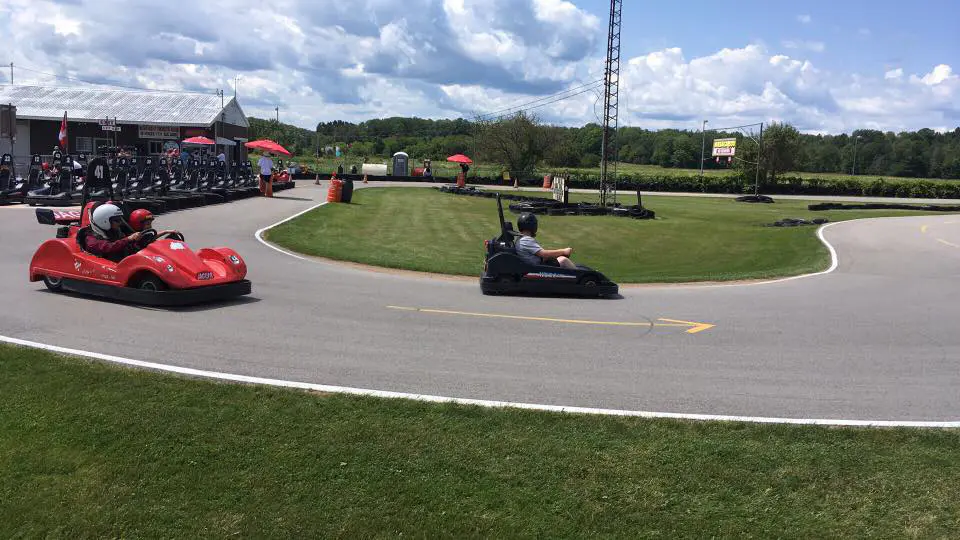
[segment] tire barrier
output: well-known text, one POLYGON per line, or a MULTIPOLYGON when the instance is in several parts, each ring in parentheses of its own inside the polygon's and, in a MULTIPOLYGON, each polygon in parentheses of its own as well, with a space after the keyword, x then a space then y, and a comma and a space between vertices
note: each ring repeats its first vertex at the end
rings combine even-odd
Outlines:
POLYGON ((839 203, 820 203, 808 205, 808 209, 812 211, 835 210, 862 210, 885 209, 912 210, 934 211, 947 212, 960 212, 960 205, 916 205, 892 203, 853 203, 849 204, 839 203))
POLYGON ((755 203, 763 203, 770 204, 775 202, 771 197, 764 195, 747 195, 745 196, 737 197, 736 201, 740 202, 755 203))
MULTIPOLYGON (((515 201, 507 207, 512 213, 517 214, 528 212, 537 215, 562 216, 602 216, 606 215, 636 219, 655 219, 655 212, 639 205, 625 206, 621 205, 609 206, 601 206, 597 204, 583 202, 577 203, 564 203, 548 199, 501 193, 501 200, 515 201)), ((495 198, 497 193, 490 191, 484 191, 472 186, 463 187, 451 186, 442 186, 436 189, 442 192, 458 195, 488 198, 495 198)))
POLYGON ((822 225, 830 222, 825 218, 817 218, 812 220, 808 220, 799 218, 785 218, 764 226, 771 227, 792 227, 814 225, 822 225))

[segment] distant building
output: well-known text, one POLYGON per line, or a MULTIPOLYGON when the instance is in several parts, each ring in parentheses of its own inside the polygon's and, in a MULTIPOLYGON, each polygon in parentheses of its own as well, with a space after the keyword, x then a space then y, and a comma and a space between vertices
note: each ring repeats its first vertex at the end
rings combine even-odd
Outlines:
MULTIPOLYGON (((12 152, 18 163, 26 163, 31 154, 48 155, 57 144, 60 125, 66 110, 68 125, 68 152, 94 154, 99 147, 117 145, 135 147, 138 155, 156 155, 179 145, 180 141, 193 136, 203 136, 217 141, 218 145, 205 147, 191 146, 190 150, 201 149, 215 156, 222 150, 227 154, 227 161, 245 159, 246 150, 242 143, 248 141, 249 121, 234 98, 222 98, 218 95, 182 92, 114 90, 95 87, 60 87, 0 85, 0 103, 14 105, 17 109, 17 138, 12 152), (114 122, 120 131, 105 130, 100 124, 114 122)), ((0 153, 10 152, 10 140, 0 140, 0 153)))

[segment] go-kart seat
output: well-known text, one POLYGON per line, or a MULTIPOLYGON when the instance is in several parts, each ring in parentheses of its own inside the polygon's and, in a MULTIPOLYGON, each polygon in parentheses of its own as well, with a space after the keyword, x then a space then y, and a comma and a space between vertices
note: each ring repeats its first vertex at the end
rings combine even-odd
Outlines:
POLYGON ((85 245, 85 239, 88 235, 93 233, 89 226, 78 229, 77 233, 76 238, 77 243, 80 250, 91 254, 96 256, 87 249, 85 245))

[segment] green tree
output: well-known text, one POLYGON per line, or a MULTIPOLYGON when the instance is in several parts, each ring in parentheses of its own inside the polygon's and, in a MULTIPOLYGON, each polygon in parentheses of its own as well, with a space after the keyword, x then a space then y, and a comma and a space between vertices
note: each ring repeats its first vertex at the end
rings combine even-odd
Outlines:
POLYGON ((536 116, 524 112, 520 112, 510 117, 492 122, 481 122, 478 127, 478 148, 483 158, 503 166, 514 176, 519 176, 533 172, 547 152, 549 135, 536 116))
POLYGON ((764 131, 762 141, 762 155, 760 143, 752 138, 741 139, 737 148, 737 167, 747 179, 759 169, 759 175, 762 181, 768 180, 774 183, 778 175, 794 169, 800 146, 800 134, 793 126, 783 123, 772 123, 764 131))

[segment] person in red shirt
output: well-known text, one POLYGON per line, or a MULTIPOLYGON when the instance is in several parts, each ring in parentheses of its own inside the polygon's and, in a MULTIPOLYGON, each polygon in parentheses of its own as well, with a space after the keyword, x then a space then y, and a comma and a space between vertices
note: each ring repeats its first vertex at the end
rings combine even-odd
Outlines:
POLYGON ((109 203, 98 206, 93 212, 91 219, 91 234, 87 234, 84 238, 84 246, 86 250, 95 255, 118 263, 126 256, 139 250, 137 243, 142 236, 141 232, 126 233, 127 225, 124 220, 121 209, 115 205, 109 203))

